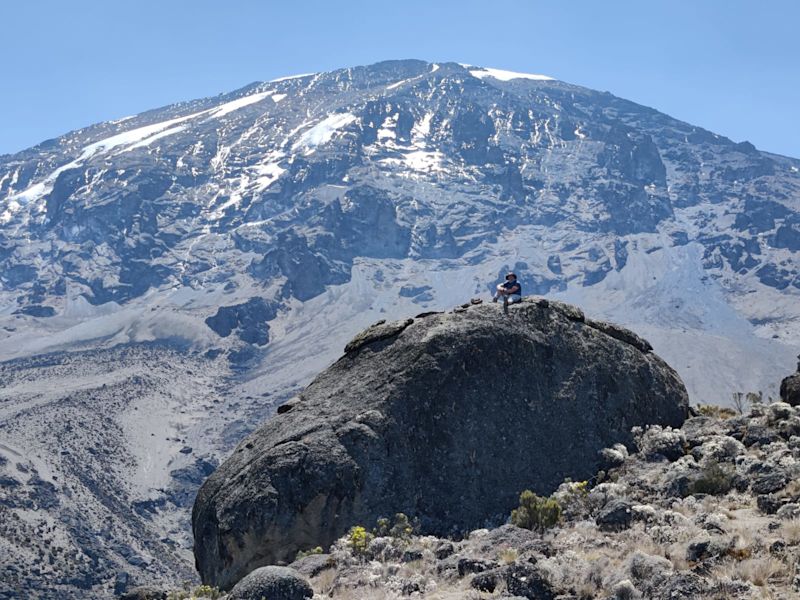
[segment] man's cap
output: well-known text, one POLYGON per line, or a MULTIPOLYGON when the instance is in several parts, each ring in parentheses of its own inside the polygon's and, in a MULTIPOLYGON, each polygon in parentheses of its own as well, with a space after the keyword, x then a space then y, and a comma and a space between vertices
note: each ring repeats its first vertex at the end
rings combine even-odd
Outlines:
POLYGON ((506 274, 505 277, 507 279, 510 277, 515 277, 513 278, 517 279, 516 273, 510 272, 506 274))

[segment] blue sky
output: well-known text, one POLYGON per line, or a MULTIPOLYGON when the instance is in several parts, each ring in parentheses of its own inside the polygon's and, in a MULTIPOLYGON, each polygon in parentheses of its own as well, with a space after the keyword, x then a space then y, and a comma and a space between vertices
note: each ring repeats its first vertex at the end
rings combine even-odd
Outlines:
POLYGON ((739 141, 748 140, 764 150, 800 157, 800 44, 797 29, 800 22, 800 2, 793 0, 514 0, 341 1, 323 0, 262 1, 250 0, 3 0, 0 4, 2 81, 0 92, 0 153, 15 152, 73 129, 175 102, 230 91, 253 81, 401 58, 459 62, 544 74, 630 99, 739 141))

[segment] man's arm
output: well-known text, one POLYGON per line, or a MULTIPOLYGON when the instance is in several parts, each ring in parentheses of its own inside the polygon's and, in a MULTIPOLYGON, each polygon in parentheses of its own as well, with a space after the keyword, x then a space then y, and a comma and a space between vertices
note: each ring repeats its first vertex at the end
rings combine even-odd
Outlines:
POLYGON ((509 294, 519 294, 519 293, 521 289, 519 284, 515 283, 508 291, 509 294))

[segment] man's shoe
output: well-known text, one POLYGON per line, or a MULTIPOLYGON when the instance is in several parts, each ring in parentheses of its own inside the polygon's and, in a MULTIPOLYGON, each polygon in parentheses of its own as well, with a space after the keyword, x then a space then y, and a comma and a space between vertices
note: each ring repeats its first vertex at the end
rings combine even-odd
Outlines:
POLYGON ((493 297, 492 300, 493 303, 496 303, 498 301, 497 297, 493 297))

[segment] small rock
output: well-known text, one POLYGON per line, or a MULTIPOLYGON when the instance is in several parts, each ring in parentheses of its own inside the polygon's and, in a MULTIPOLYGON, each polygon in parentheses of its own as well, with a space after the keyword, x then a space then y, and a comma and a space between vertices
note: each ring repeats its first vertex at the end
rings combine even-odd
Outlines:
POLYGON ((757 444, 763 446, 778 440, 779 436, 776 431, 769 427, 763 425, 753 424, 745 429, 741 442, 746 446, 750 447, 757 444))
POLYGON ((711 546, 711 539, 704 539, 702 540, 692 542, 688 545, 686 555, 686 560, 693 562, 699 561, 709 556, 709 550, 711 546))
POLYGON ((405 596, 410 596, 414 594, 421 594, 425 592, 427 586, 425 578, 421 575, 415 575, 402 581, 401 590, 401 594, 405 596))
MULTIPOLYGON (((666 599, 690 599, 703 598, 707 596, 711 590, 708 582, 702 577, 692 572, 684 571, 671 576, 662 584, 661 584, 658 597, 666 599)), ((727 598, 744 598, 749 597, 749 582, 742 586, 740 582, 733 582, 727 590, 730 595, 724 596, 727 598), (739 589, 734 589, 734 586, 740 586, 739 589)))
POLYGON ((657 514, 656 508, 648 504, 641 504, 639 505, 632 505, 631 512, 632 517, 635 521, 646 522, 652 522, 656 520, 657 514))
POLYGON ((686 440, 684 434, 679 430, 675 430, 670 427, 663 428, 657 425, 653 425, 641 433, 637 440, 637 445, 641 453, 649 460, 657 460, 663 457, 671 462, 677 460, 685 454, 684 446, 686 445, 686 440))
POLYGON ((312 598, 314 594, 313 589, 300 573, 288 567, 266 566, 253 571, 237 583, 231 591, 228 600, 261 600, 266 597, 272 600, 304 600, 312 598))
POLYGON ((637 550, 632 553, 628 559, 627 564, 627 571, 630 575, 633 582, 641 586, 648 585, 663 579, 672 569, 672 563, 663 557, 646 554, 637 550))
POLYGON ((596 519, 596 523, 601 530, 610 531, 620 531, 630 527, 633 517, 632 511, 633 503, 625 499, 612 499, 600 512, 596 519))
POLYGON ((458 560, 458 572, 460 577, 464 577, 466 575, 472 573, 478 573, 492 569, 497 568, 498 564, 495 562, 477 558, 464 557, 458 560))
POLYGON ((442 560, 452 555, 455 551, 455 547, 453 543, 448 541, 446 541, 439 544, 434 551, 434 554, 437 559, 442 560))
POLYGON ((506 573, 506 590, 511 594, 535 600, 554 600, 555 594, 550 584, 543 576, 540 570, 533 565, 519 564, 510 567, 506 573))
POLYGON ((769 547, 769 552, 774 555, 783 555, 787 546, 786 542, 782 540, 775 540, 769 547))
POLYGON ((745 444, 730 436, 724 435, 717 435, 710 438, 702 444, 691 451, 696 460, 731 461, 746 451, 745 444))
POLYGON ((776 510, 775 515, 780 519, 789 520, 793 519, 800 518, 800 504, 795 502, 785 504, 776 510))
POLYGON ((717 556, 725 552, 727 548, 731 547, 732 542, 722 539, 719 535, 712 538, 707 537, 694 540, 688 544, 686 552, 686 560, 693 562, 701 561, 712 556, 717 556))
POLYGON ((770 422, 775 422, 789 419, 793 416, 794 412, 792 407, 793 406, 785 402, 777 402, 769 405, 767 408, 767 417, 770 422))
POLYGON ((615 584, 612 588, 612 592, 616 600, 634 600, 641 597, 637 589, 629 579, 625 579, 615 584))
POLYGON ((622 466, 628 457, 628 452, 626 447, 622 444, 615 444, 613 447, 602 449, 599 454, 600 458, 599 469, 606 471, 622 466))
POLYGON ((493 569, 482 572, 475 575, 469 583, 472 588, 482 592, 493 593, 504 576, 502 569, 493 569))
POLYGON ((417 561, 423 559, 423 552, 418 549, 413 549, 404 551, 401 557, 401 562, 406 563, 417 561))
POLYGON ((784 488, 788 482, 786 475, 780 471, 772 471, 759 476, 755 480, 751 485, 753 492, 757 494, 768 494, 776 492, 784 488))

